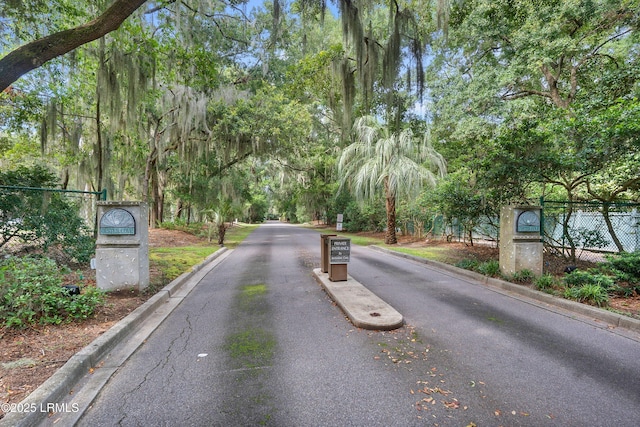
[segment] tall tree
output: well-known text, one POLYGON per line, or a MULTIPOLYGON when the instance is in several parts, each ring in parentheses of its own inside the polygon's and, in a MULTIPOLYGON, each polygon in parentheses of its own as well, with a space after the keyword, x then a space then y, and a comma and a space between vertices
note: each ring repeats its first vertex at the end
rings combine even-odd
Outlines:
POLYGON ((396 229, 396 202, 399 196, 417 194, 424 184, 435 185, 437 176, 443 176, 447 170, 444 158, 430 144, 426 134, 421 138, 416 138, 410 128, 399 132, 390 132, 389 127, 381 126, 376 117, 365 116, 358 119, 354 126, 355 141, 342 152, 338 165, 341 181, 353 190, 358 198, 373 198, 381 189, 385 197, 387 217, 387 229, 385 237, 385 244, 397 244, 396 229))
POLYGON ((527 198, 527 188, 535 181, 562 185, 570 199, 585 187, 590 177, 625 150, 617 150, 620 140, 600 138, 601 130, 593 134, 581 121, 607 122, 606 126, 613 125, 615 121, 606 119, 612 106, 632 103, 640 76, 638 72, 638 0, 554 1, 471 0, 454 4, 451 11, 449 38, 444 40, 430 69, 432 92, 435 96, 434 119, 438 140, 445 142, 447 158, 457 158, 451 163, 469 166, 478 171, 479 181, 490 185, 486 192, 509 193, 521 202, 527 198))

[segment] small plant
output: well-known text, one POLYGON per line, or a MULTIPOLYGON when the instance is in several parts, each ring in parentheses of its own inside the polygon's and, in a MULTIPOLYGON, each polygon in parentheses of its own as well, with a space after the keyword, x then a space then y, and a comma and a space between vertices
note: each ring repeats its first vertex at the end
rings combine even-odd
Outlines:
POLYGON ((500 266, 499 261, 495 260, 491 260, 482 263, 477 266, 476 269, 481 274, 492 277, 496 277, 500 275, 500 266))
POLYGON ((474 270, 477 268, 479 264, 477 260, 467 259, 462 259, 464 260, 458 261, 455 265, 456 267, 469 270, 474 270))
POLYGON ((607 260, 606 267, 609 268, 616 277, 617 281, 623 281, 632 284, 640 284, 640 251, 634 251, 636 252, 627 253, 623 252, 615 255, 610 255, 606 256, 607 260))
POLYGON ((565 276, 563 280, 568 287, 578 287, 586 285, 599 285, 605 289, 609 289, 614 286, 614 282, 611 277, 603 274, 586 271, 577 270, 565 276))
POLYGON ((539 277, 534 280, 534 285, 538 290, 545 291, 553 289, 556 285, 556 279, 551 275, 547 273, 539 277))
POLYGON ((516 283, 531 283, 535 278, 535 276, 533 272, 527 269, 522 269, 522 270, 515 272, 512 276, 511 280, 516 283))
POLYGON ((587 284, 577 287, 571 287, 566 289, 564 295, 565 298, 575 300, 579 302, 585 302, 600 307, 608 305, 609 298, 607 290, 602 286, 595 284, 587 284))
POLYGON ((104 295, 101 291, 93 287, 85 287, 81 295, 70 295, 68 290, 61 286, 65 270, 58 267, 54 261, 48 258, 23 257, 25 258, 10 257, 0 261, 0 276, 4 279, 0 285, 0 326, 21 328, 37 324, 59 324, 65 321, 85 319, 93 315, 96 307, 104 303, 104 295))
POLYGON ((636 286, 637 287, 625 286, 619 284, 615 284, 609 291, 611 293, 622 296, 626 298, 632 297, 632 296, 636 295, 640 287, 636 286))

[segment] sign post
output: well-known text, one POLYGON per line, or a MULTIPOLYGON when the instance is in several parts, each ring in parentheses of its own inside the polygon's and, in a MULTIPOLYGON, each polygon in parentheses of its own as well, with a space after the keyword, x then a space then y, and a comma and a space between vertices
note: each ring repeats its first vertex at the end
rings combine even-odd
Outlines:
POLYGON ((351 242, 349 238, 328 237, 329 247, 329 266, 328 270, 329 276, 329 280, 334 281, 347 281, 347 264, 350 260, 350 254, 351 242))
POLYGON ((334 234, 321 234, 321 270, 323 273, 327 273, 329 268, 329 238, 337 236, 334 234))

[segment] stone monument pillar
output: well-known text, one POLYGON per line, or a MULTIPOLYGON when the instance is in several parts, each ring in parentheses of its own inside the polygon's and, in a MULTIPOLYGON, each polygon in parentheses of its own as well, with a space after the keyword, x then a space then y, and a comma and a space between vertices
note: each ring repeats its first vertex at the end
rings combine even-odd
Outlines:
POLYGON ((501 208, 500 225, 500 235, 499 260, 501 272, 506 276, 510 276, 517 272, 527 269, 537 276, 541 276, 543 272, 543 243, 541 233, 541 208, 536 206, 515 206, 509 205, 501 208))
POLYGON ((104 290, 129 289, 133 288, 141 290, 149 286, 148 218, 148 205, 142 202, 104 201, 97 203, 98 227, 98 234, 96 244, 96 275, 97 287, 104 290))

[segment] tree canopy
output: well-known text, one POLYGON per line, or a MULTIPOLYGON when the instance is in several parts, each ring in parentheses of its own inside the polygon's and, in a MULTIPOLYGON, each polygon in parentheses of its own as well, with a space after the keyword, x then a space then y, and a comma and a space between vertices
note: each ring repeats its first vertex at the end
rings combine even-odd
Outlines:
MULTIPOLYGON (((382 217, 391 202, 398 208, 398 217, 427 225, 435 211, 472 227, 479 216, 493 217, 504 202, 534 203, 543 195, 569 200, 637 201, 640 195, 639 88, 640 77, 638 28, 640 9, 638 0, 497 0, 434 1, 324 0, 269 1, 256 5, 242 1, 206 0, 120 1, 27 0, 0 4, 0 167, 47 165, 64 188, 107 190, 110 197, 144 199, 150 203, 152 224, 178 220, 205 220, 217 211, 257 220, 267 213, 294 220, 331 219, 344 212, 351 227, 397 228, 382 217), (340 185, 355 180, 363 135, 352 129, 367 122, 383 132, 377 139, 391 141, 375 160, 401 159, 405 140, 440 153, 451 176, 430 181, 373 172, 365 185, 340 185), (385 175, 389 183, 417 184, 420 195, 384 187, 385 175), (366 188, 369 196, 363 203, 357 190, 366 188)), ((428 170, 434 164, 424 157, 411 155, 415 162, 377 165, 406 172, 428 170)))

